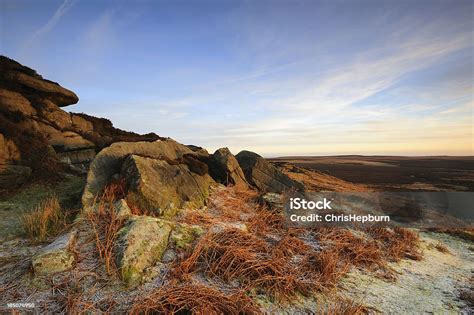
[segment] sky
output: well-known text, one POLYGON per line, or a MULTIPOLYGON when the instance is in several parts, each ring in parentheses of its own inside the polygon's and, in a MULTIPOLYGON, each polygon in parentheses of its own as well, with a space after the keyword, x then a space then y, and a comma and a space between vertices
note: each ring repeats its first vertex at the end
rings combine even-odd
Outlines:
POLYGON ((228 147, 234 154, 245 148, 265 156, 362 154, 369 155, 474 155, 473 93, 474 73, 474 9, 472 1, 399 0, 339 1, 228 1, 224 0, 152 1, 34 0, 0 0, 0 53, 36 70, 46 78, 74 91, 80 98, 79 103, 62 109, 109 118, 116 127, 141 133, 153 132, 173 138, 182 143, 203 146, 211 152, 221 147, 228 147))

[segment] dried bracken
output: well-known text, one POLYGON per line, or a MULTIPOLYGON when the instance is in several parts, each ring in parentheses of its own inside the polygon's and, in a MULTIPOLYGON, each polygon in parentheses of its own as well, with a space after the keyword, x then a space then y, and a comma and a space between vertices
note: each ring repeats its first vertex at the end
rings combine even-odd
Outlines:
POLYGON ((228 283, 237 281, 242 288, 257 288, 265 291, 268 295, 281 301, 287 301, 298 293, 309 294, 314 291, 323 290, 334 287, 337 281, 347 270, 335 251, 325 252, 316 252, 302 241, 290 236, 284 238, 273 246, 254 235, 235 229, 228 229, 217 233, 209 233, 202 238, 188 258, 179 264, 179 274, 186 274, 192 272, 202 272, 210 277, 216 277, 228 283))
POLYGON ((206 314, 252 314, 259 313, 259 310, 254 303, 251 298, 245 295, 243 291, 238 291, 227 294, 206 286, 197 284, 181 284, 161 287, 150 293, 147 297, 136 300, 130 312, 132 314, 175 314, 179 313, 206 314))
POLYGON ((115 263, 113 252, 117 237, 117 233, 122 226, 124 220, 118 216, 113 202, 117 199, 115 186, 107 186, 101 197, 97 199, 96 207, 85 214, 91 226, 95 237, 96 246, 99 256, 105 267, 108 274, 115 274, 117 270, 115 263))
POLYGON ((450 253, 450 251, 446 245, 441 242, 439 242, 434 246, 439 252, 443 253, 448 254, 450 253))
POLYGON ((404 258, 419 260, 423 257, 419 251, 419 238, 417 234, 410 230, 398 227, 394 227, 393 229, 384 228, 380 227, 381 228, 371 228, 367 229, 367 233, 374 239, 377 241, 381 248, 383 255, 387 260, 397 262, 404 258))
POLYGON ((270 211, 264 207, 258 206, 256 207, 254 215, 249 219, 248 226, 249 230, 254 233, 258 234, 263 235, 274 232, 281 232, 284 228, 284 218, 281 214, 270 211))
POLYGON ((361 315, 369 313, 369 309, 365 306, 361 304, 355 302, 347 298, 339 298, 327 306, 326 309, 318 311, 317 314, 322 315, 361 315))

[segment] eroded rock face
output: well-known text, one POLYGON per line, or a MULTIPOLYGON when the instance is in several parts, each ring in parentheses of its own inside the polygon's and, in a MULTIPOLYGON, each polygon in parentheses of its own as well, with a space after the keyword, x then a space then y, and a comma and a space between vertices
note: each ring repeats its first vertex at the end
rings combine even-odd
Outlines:
POLYGON ((47 275, 67 270, 72 267, 75 259, 74 254, 72 251, 72 247, 75 241, 77 233, 76 231, 72 231, 57 238, 54 242, 43 248, 33 257, 32 262, 33 269, 36 275, 47 275))
POLYGON ((33 116, 37 114, 37 112, 31 105, 28 99, 23 96, 19 93, 0 88, 0 104, 7 110, 11 112, 20 112, 28 116, 33 116))
POLYGON ((46 120, 54 125, 56 129, 60 130, 64 130, 68 128, 72 128, 72 122, 71 115, 58 107, 56 104, 49 100, 45 99, 37 102, 40 116, 46 120))
POLYGON ((92 132, 94 129, 93 123, 80 116, 76 114, 71 114, 71 118, 73 127, 76 128, 77 128, 86 132, 92 132))
POLYGON ((21 160, 21 156, 20 151, 14 142, 10 139, 5 137, 0 132, 0 165, 5 164, 12 164, 19 163, 21 160))
POLYGON ((236 158, 231 153, 228 148, 222 148, 215 151, 211 158, 211 164, 210 171, 213 178, 224 184, 228 185, 228 184, 244 188, 248 186, 245 176, 236 158))
POLYGON ((264 192, 282 193, 282 192, 295 189, 299 191, 303 191, 304 187, 301 183, 294 181, 280 171, 259 155, 253 152, 247 151, 241 151, 236 157, 240 166, 242 169, 248 182, 253 186, 264 192))
POLYGON ((116 262, 122 278, 127 284, 132 286, 140 284, 146 268, 150 267, 160 260, 168 244, 168 239, 172 228, 172 224, 166 221, 157 218, 146 216, 132 217, 123 228, 118 233, 118 237, 115 252, 116 262))
POLYGON ((179 164, 164 160, 143 157, 136 155, 130 155, 125 161, 122 166, 121 177, 127 180, 128 186, 127 200, 140 207, 141 209, 154 212, 171 218, 177 210, 188 204, 198 207, 203 205, 209 193, 209 187, 213 180, 206 174, 202 175, 192 172, 186 164, 179 164))
POLYGON ((2 63, 2 70, 5 71, 1 78, 11 85, 15 85, 24 91, 25 95, 29 92, 35 96, 40 98, 49 100, 59 106, 65 106, 77 103, 79 99, 75 93, 62 87, 58 84, 51 81, 45 80, 37 74, 28 73, 24 73, 21 68, 16 68, 10 67, 9 69, 5 69, 6 63, 2 63))
POLYGON ((76 94, 54 82, 45 79, 35 71, 18 63, 4 56, 0 56, 0 133, 15 143, 22 153, 22 159, 14 164, 29 167, 34 174, 42 176, 53 176, 65 167, 62 163, 67 163, 72 169, 86 171, 96 152, 114 142, 121 141, 154 141, 161 138, 155 134, 140 135, 115 128, 110 120, 97 118, 83 114, 70 114, 59 107, 75 104, 79 101, 76 94))
MULTIPOLYGON (((173 140, 167 140, 152 142, 121 142, 115 143, 99 152, 91 164, 87 177, 87 182, 82 199, 83 207, 91 206, 97 194, 101 193, 107 183, 113 175, 121 172, 123 163, 129 155, 133 155, 142 156, 154 159, 162 159, 170 161, 177 160, 187 153, 193 152, 185 146, 173 140)), ((135 185, 137 188, 139 185, 135 185)))

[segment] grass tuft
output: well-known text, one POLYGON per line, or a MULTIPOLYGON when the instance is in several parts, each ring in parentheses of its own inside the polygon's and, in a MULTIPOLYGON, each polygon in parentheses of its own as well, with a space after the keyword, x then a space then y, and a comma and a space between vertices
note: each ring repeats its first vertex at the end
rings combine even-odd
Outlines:
POLYGON ((31 239, 38 242, 43 242, 49 237, 58 235, 63 231, 67 224, 66 217, 62 211, 57 197, 53 195, 46 198, 31 212, 21 216, 21 221, 25 234, 31 239))

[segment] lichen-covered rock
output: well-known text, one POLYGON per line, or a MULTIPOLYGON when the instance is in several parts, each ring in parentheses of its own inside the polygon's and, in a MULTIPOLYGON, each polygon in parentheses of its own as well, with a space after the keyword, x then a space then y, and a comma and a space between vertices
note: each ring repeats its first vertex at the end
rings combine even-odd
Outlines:
POLYGON ((160 219, 147 216, 137 216, 131 218, 123 228, 119 230, 115 250, 116 263, 119 268, 122 279, 129 285, 138 285, 142 280, 145 269, 153 265, 162 258, 162 256, 168 245, 168 240, 172 227, 171 223, 160 219))
POLYGON ((187 165, 183 164, 179 164, 163 160, 142 157, 137 155, 130 155, 125 161, 122 166, 121 177, 127 181, 128 187, 127 200, 144 210, 151 211, 167 217, 172 217, 178 209, 185 207, 187 205, 198 207, 203 205, 209 193, 209 187, 213 181, 208 174, 200 175, 191 171, 187 165))
POLYGON ((213 178, 226 185, 233 185, 237 187, 245 188, 249 186, 248 185, 244 174, 236 158, 231 153, 228 148, 223 148, 216 150, 213 155, 212 154, 210 172, 213 178))
POLYGON ((83 206, 87 206, 92 204, 96 195, 100 193, 113 175, 120 172, 122 163, 126 157, 133 154, 153 158, 164 158, 168 160, 175 160, 182 157, 186 153, 193 153, 190 149, 183 145, 173 140, 169 140, 150 142, 117 142, 99 152, 91 164, 87 177, 87 182, 82 199, 83 206))
POLYGON ((114 209, 118 218, 125 219, 131 218, 132 214, 131 210, 124 199, 120 199, 114 203, 114 209))
POLYGON ((40 275, 47 275, 67 270, 72 267, 75 259, 74 254, 72 251, 72 247, 75 241, 77 233, 75 230, 59 237, 52 243, 40 250, 40 252, 35 255, 32 260, 32 264, 35 274, 40 275))
POLYGON ((268 192, 281 193, 285 191, 293 190, 304 191, 304 185, 291 179, 280 171, 258 154, 248 151, 242 151, 236 155, 238 162, 244 173, 248 183, 257 188, 261 191, 268 192))
POLYGON ((189 248, 195 240, 201 236, 204 232, 203 228, 198 225, 190 225, 182 223, 178 223, 175 227, 171 233, 170 237, 170 241, 175 248, 184 250, 189 248))

